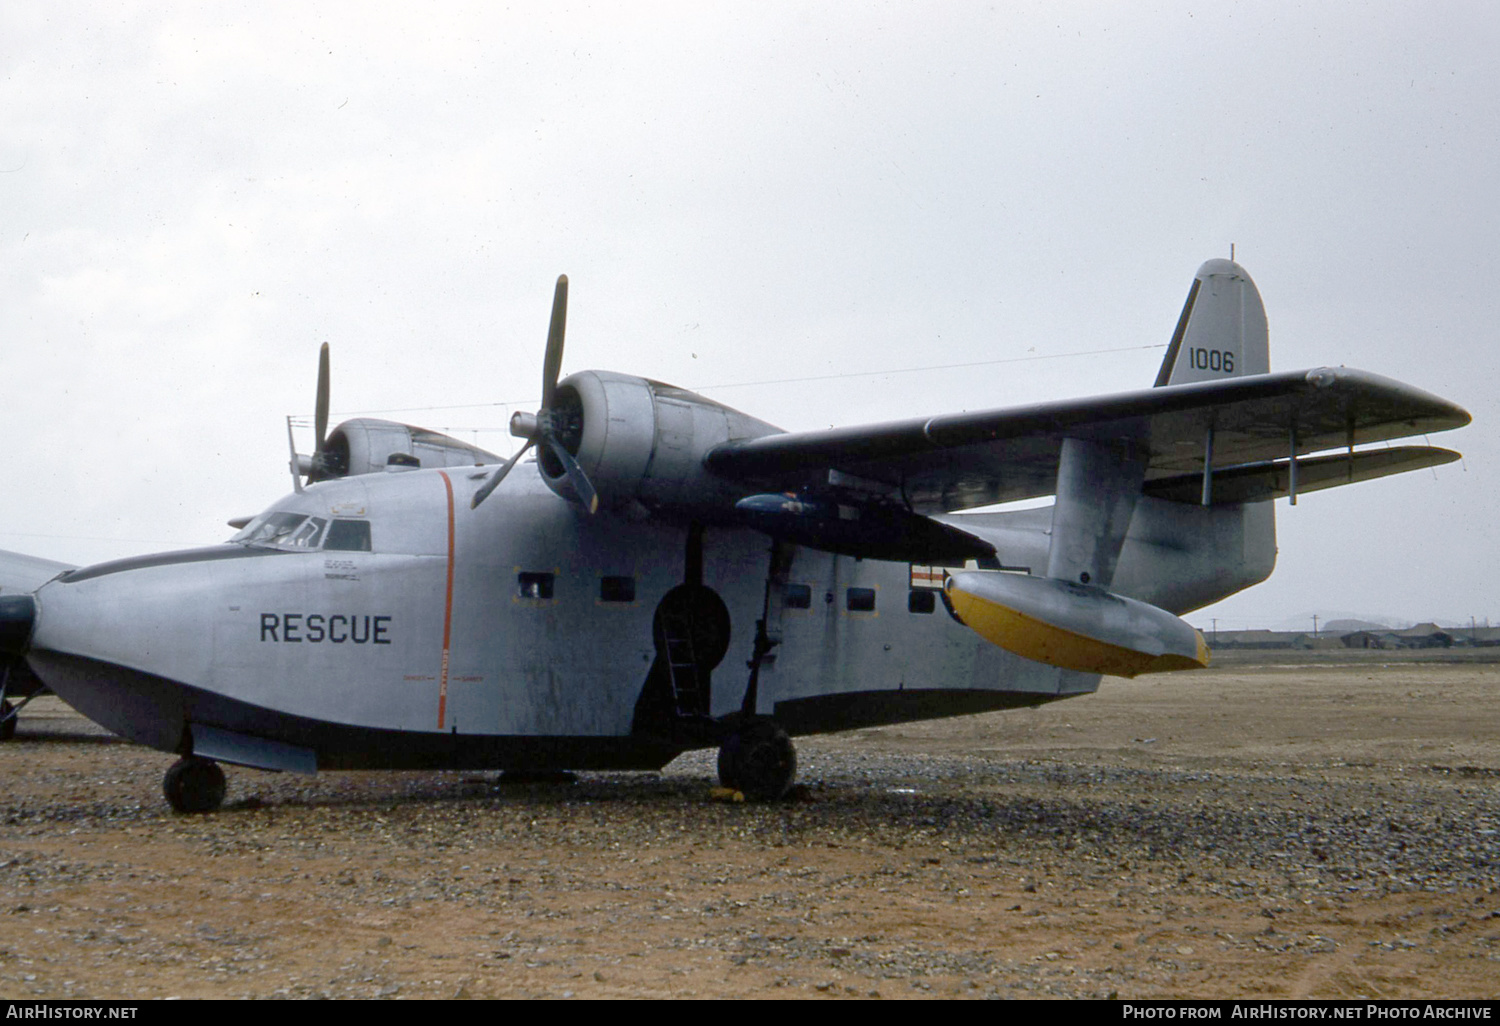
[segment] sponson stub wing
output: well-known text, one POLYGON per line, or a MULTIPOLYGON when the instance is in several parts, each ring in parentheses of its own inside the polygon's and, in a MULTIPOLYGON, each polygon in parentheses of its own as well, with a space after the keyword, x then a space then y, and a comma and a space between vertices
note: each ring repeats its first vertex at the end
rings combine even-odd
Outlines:
POLYGON ((1055 494, 1058 462, 1064 438, 1081 438, 1134 451, 1146 459, 1144 492, 1199 502, 1205 454, 1209 453, 1215 476, 1240 467, 1240 480, 1254 477, 1262 483, 1252 494, 1230 487, 1210 497, 1212 502, 1239 502, 1286 493, 1265 482, 1288 478, 1290 459, 1342 448, 1346 452, 1317 465, 1334 469, 1307 482, 1308 490, 1449 462, 1456 454, 1430 447, 1402 447, 1396 454, 1354 452, 1350 475, 1350 447, 1459 428, 1471 422, 1467 411, 1437 396, 1378 375, 1347 368, 1318 368, 1161 387, 1096 397, 858 427, 775 435, 723 444, 707 454, 709 470, 762 490, 776 491, 827 482, 829 471, 890 486, 918 513, 938 513, 1055 494))

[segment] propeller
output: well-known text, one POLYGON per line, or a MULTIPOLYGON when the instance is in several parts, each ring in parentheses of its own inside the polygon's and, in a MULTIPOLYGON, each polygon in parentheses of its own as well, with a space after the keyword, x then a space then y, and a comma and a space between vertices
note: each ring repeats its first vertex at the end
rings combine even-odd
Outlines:
POLYGON ((565 411, 555 409, 557 386, 562 360, 566 317, 568 278, 563 274, 557 279, 544 361, 541 408, 534 414, 517 413, 511 418, 510 431, 514 436, 526 439, 522 447, 476 491, 471 501, 471 508, 477 508, 495 489, 527 451, 539 443, 561 466, 576 495, 590 513, 596 512, 599 504, 598 494, 559 436, 565 411))
POLYGON ((302 488, 302 476, 305 472, 307 484, 337 476, 330 467, 326 454, 327 428, 329 412, 330 374, 329 344, 324 342, 320 350, 315 409, 315 450, 306 463, 301 460, 296 452, 290 416, 288 419, 288 436, 291 453, 291 470, 295 489, 300 492, 302 488))
POLYGON ((329 344, 325 341, 321 346, 320 350, 315 409, 315 433, 316 441, 309 480, 319 480, 326 476, 326 462, 324 458, 329 411, 330 376, 329 359, 329 344))

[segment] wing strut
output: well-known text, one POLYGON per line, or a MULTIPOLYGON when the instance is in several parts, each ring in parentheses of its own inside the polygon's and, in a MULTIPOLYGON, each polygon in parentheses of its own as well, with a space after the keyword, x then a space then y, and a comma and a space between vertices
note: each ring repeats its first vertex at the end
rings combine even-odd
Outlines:
POLYGON ((1206 430, 1204 443, 1203 474, 1201 497, 1201 506, 1206 507, 1212 506, 1212 482, 1214 439, 1214 428, 1211 424, 1206 430))
POLYGON ((1294 421, 1290 426, 1289 431, 1290 455, 1288 471, 1288 486, 1290 505, 1295 506, 1297 502, 1298 470, 1298 453, 1296 425, 1294 421))

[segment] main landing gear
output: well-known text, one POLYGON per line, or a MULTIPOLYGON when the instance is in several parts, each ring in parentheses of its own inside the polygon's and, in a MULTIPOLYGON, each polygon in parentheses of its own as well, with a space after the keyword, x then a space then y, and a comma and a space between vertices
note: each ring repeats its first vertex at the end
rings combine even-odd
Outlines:
POLYGON ((741 792, 749 799, 757 801, 773 801, 783 798, 791 789, 796 774, 796 753, 790 737, 782 727, 769 717, 753 716, 745 718, 732 728, 720 747, 718 757, 718 774, 722 785, 741 792))
POLYGON ((187 756, 174 763, 165 775, 163 783, 164 796, 175 812, 187 814, 204 813, 218 810, 226 794, 225 774, 215 761, 197 756, 187 756))

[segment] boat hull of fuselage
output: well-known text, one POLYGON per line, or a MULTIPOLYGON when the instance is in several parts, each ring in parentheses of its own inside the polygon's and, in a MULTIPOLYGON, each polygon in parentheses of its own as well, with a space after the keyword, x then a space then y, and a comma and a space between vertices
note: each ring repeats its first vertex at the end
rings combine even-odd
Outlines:
POLYGON ((585 514, 539 485, 493 498, 470 516, 448 516, 446 490, 464 513, 476 478, 423 472, 317 485, 272 507, 379 510, 390 517, 371 520, 376 551, 276 551, 229 545, 122 561, 64 574, 39 589, 29 660, 37 675, 78 710, 121 736, 164 751, 202 754, 195 727, 250 739, 225 760, 279 767, 276 744, 298 748, 297 767, 649 768, 716 738, 703 724, 744 711, 777 717, 794 735, 1036 704, 1096 689, 1098 677, 1040 665, 991 646, 950 616, 932 591, 925 602, 909 600, 916 578, 909 566, 797 549, 768 588, 771 543, 760 533, 733 527, 687 528, 585 514), (695 710, 683 721, 669 694, 660 610, 689 583, 721 608, 724 633, 713 659, 700 667, 695 710), (759 666, 754 694, 746 701, 757 621, 768 616, 768 633, 777 643, 759 666))

